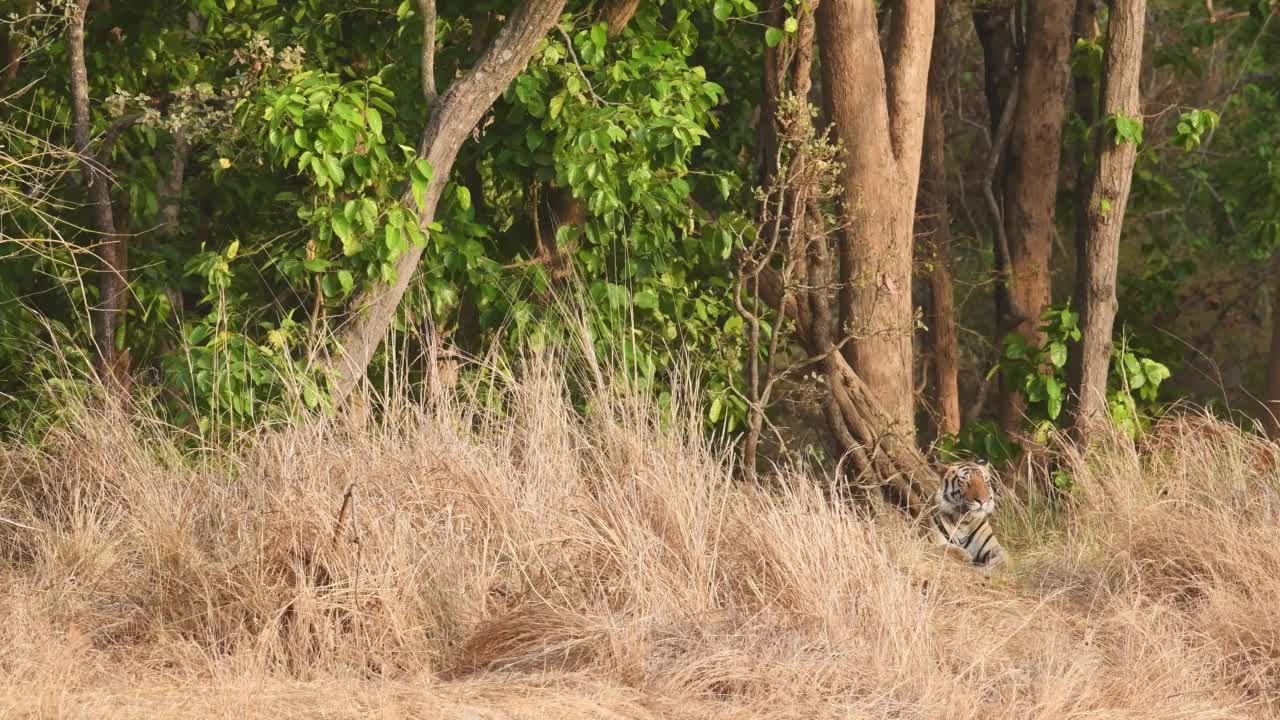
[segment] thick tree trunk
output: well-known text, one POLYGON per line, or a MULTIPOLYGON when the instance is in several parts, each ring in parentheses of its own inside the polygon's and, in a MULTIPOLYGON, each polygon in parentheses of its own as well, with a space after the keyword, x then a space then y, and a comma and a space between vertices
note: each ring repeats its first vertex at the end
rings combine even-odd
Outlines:
MULTIPOLYGON (((937 415, 938 435, 959 433, 961 420, 958 384, 958 340, 954 306, 953 273, 954 254, 947 197, 944 101, 947 89, 945 63, 935 61, 930 65, 923 145, 917 223, 918 235, 923 238, 924 259, 927 265, 931 301, 928 338, 932 359, 932 392, 937 415)), ((935 59, 949 56, 948 30, 944 21, 944 3, 940 0, 936 4, 937 14, 932 55, 935 59)))
POLYGON ((854 336, 844 353, 852 369, 869 386, 890 420, 890 431, 906 442, 915 442, 912 368, 913 307, 911 300, 913 219, 920 165, 926 91, 934 21, 934 3, 904 3, 894 8, 886 51, 882 59, 872 0, 825 0, 818 10, 818 28, 825 100, 833 131, 843 148, 842 199, 844 227, 839 242, 840 333, 854 336))
MULTIPOLYGON (((433 173, 422 204, 416 208, 419 225, 425 230, 434 219, 435 211, 459 150, 490 106, 526 65, 538 43, 558 18, 566 0, 525 0, 506 20, 501 30, 473 68, 449 87, 436 101, 418 146, 418 154, 429 162, 433 173)), ((413 276, 422 253, 420 248, 412 247, 396 261, 396 281, 389 286, 380 284, 360 294, 352 304, 353 317, 339 335, 340 351, 327 362, 332 375, 334 401, 342 404, 355 388, 390 326, 397 308, 413 276)), ((406 192, 404 201, 407 206, 414 207, 412 195, 406 192)), ((424 48, 423 53, 432 53, 434 48, 424 48)))
POLYGON ((85 63, 84 28, 90 0, 78 0, 71 10, 68 32, 74 139, 92 209, 93 227, 99 238, 96 251, 100 264, 97 279, 99 301, 92 318, 93 336, 97 351, 96 368, 103 381, 122 388, 128 373, 127 355, 117 352, 115 338, 127 308, 126 265, 124 245, 113 216, 109 179, 105 169, 90 150, 90 130, 92 122, 89 106, 89 85, 85 63))
MULTIPOLYGON (((849 238, 830 231, 819 205, 833 195, 849 202, 848 170, 833 178, 830 158, 811 156, 813 132, 807 103, 815 26, 811 3, 809 13, 801 13, 793 52, 784 53, 765 69, 778 74, 769 85, 779 93, 767 102, 774 107, 784 107, 780 100, 787 96, 795 101, 778 119, 778 140, 787 144, 786 163, 775 172, 784 182, 772 183, 760 226, 760 245, 744 262, 744 285, 750 284, 760 299, 795 322, 796 334, 810 357, 798 367, 818 369, 826 382, 827 395, 823 410, 846 494, 858 494, 877 487, 915 517, 926 513, 938 480, 916 446, 914 434, 902 432, 901 422, 882 405, 880 388, 873 388, 841 352, 851 339, 839 321, 846 265, 836 256, 849 250, 849 238)), ((835 105, 847 134, 844 156, 868 156, 868 145, 880 146, 877 155, 889 162, 894 181, 911 184, 910 204, 894 210, 906 212, 906 278, 910 280, 910 222, 919 167, 928 55, 931 49, 932 17, 925 23, 912 10, 899 13, 888 56, 895 59, 886 81, 877 41, 870 53, 856 52, 825 79, 824 90, 832 92, 838 82, 855 83, 855 87, 836 90, 835 105), (860 109, 846 104, 859 88, 877 88, 881 135, 870 139, 848 132, 860 109), (861 67, 874 75, 859 77, 850 73, 859 67, 850 60, 868 64, 861 67), (897 125, 890 131, 890 116, 897 125)), ((819 28, 828 21, 835 24, 820 31, 826 44, 841 53, 849 48, 851 29, 875 39, 875 17, 870 3, 827 0, 817 6, 819 28), (825 15, 826 2, 840 3, 833 15, 825 15)), ((758 378, 752 373, 752 400, 761 403, 776 375, 758 392, 758 378)), ((906 403, 910 408, 909 378, 906 403)))
MULTIPOLYGON (((1135 142, 1119 141, 1111 127, 1097 128, 1095 143, 1096 168, 1088 183, 1086 222, 1077 227, 1077 241, 1083 247, 1084 255, 1076 303, 1081 313, 1082 338, 1078 374, 1073 379, 1073 388, 1078 401, 1072 427, 1082 435, 1091 427, 1106 420, 1107 409, 1105 396, 1111 351, 1114 319, 1117 311, 1116 284, 1119 244, 1137 149, 1135 142)), ((1139 78, 1141 69, 1145 8, 1145 0, 1114 0, 1109 16, 1102 82, 1102 117, 1140 118, 1139 78)))

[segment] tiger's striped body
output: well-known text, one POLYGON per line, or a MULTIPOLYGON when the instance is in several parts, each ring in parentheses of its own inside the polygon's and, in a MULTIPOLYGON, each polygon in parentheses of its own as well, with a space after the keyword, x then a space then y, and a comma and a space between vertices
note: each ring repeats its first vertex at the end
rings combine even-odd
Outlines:
POLYGON ((990 516, 994 511, 994 497, 991 472, 984 462, 959 462, 946 465, 941 484, 935 497, 932 527, 935 542, 944 545, 948 554, 984 567, 989 567, 1001 561, 1005 554, 989 522, 990 516))

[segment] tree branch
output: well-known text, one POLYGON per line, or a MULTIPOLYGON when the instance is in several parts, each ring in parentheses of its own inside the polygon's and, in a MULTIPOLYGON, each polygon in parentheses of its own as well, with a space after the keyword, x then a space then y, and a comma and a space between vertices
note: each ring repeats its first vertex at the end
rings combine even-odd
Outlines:
POLYGON ((921 140, 924 124, 926 89, 931 57, 935 21, 935 3, 919 0, 898 2, 893 9, 886 57, 887 75, 887 98, 892 148, 903 172, 913 177, 919 174, 921 140))
POLYGON ((1008 144, 1013 125, 1013 119, 1019 99, 1018 83, 1014 82, 1007 97, 996 129, 983 180, 983 193, 991 216, 999 261, 1002 271, 1002 291, 1009 317, 1000 319, 1002 323, 1010 326, 1019 324, 1026 318, 1021 308, 1014 305, 1016 295, 1013 291, 1014 275, 1011 255, 1003 213, 994 193, 993 185, 995 176, 1003 154, 1008 144))

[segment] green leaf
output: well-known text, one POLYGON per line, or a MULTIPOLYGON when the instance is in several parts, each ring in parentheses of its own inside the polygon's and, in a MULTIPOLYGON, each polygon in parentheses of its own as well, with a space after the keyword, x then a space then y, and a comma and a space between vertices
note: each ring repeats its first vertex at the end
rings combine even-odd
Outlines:
POLYGON ((383 127, 382 117, 378 111, 369 107, 366 111, 366 116, 369 127, 375 135, 381 138, 383 127))
POLYGON ((1143 121, 1141 117, 1133 117, 1117 113, 1113 113, 1110 118, 1115 138, 1115 144, 1119 145, 1125 142, 1130 142, 1137 145, 1142 143, 1143 121))
POLYGON ((787 34, 794 34, 798 29, 798 20, 794 17, 788 17, 784 23, 784 29, 787 34))
POLYGON ((419 158, 414 161, 414 167, 416 170, 418 175, 422 178, 424 182, 430 182, 433 176, 433 171, 428 161, 424 158, 419 158))
POLYGON ((1065 344, 1059 341, 1053 341, 1049 343, 1048 350, 1050 360, 1054 367, 1061 368, 1065 366, 1068 352, 1065 344))
POLYGON ((1050 419, 1056 419, 1061 412, 1063 396, 1062 387, 1057 379, 1051 376, 1045 376, 1044 381, 1045 398, 1047 403, 1047 412, 1050 419))
POLYGON ((637 308, 648 309, 653 309, 658 307, 659 301, 657 294, 651 289, 646 288, 634 293, 633 302, 637 308))
POLYGON ((472 205, 472 200, 470 190, 465 186, 459 185, 455 187, 455 195, 460 207, 464 210, 470 209, 472 205))
POLYGON ((391 259, 395 259, 399 257, 407 247, 401 228, 387 223, 384 229, 384 242, 387 249, 391 254, 391 259))
POLYGON ((357 126, 363 126, 363 119, 359 113, 349 104, 341 101, 333 105, 333 112, 343 119, 357 126))
POLYGON ((594 25, 591 29, 591 39, 594 45, 601 49, 605 48, 607 41, 607 25, 602 22, 594 25))
POLYGON ((1149 358, 1143 358, 1141 361, 1145 376, 1151 384, 1157 386, 1171 375, 1169 368, 1163 364, 1149 358))
POLYGON ((341 186, 344 182, 345 176, 341 163, 336 156, 329 155, 324 155, 324 164, 329 176, 333 181, 335 185, 341 186))
POLYGON ((713 7, 713 13, 716 19, 723 22, 728 20, 732 15, 732 4, 727 0, 715 0, 713 7))
POLYGON ((334 232, 342 241, 344 254, 350 256, 359 252, 361 246, 355 237, 353 229, 349 221, 344 217, 340 215, 336 215, 331 218, 331 226, 334 232))
POLYGON ((549 103, 549 115, 550 119, 554 120, 558 117, 562 110, 564 105, 566 96, 563 91, 552 98, 549 103))
POLYGON ((767 46, 771 48, 776 47, 782 40, 785 34, 781 29, 771 27, 766 30, 765 37, 767 46))

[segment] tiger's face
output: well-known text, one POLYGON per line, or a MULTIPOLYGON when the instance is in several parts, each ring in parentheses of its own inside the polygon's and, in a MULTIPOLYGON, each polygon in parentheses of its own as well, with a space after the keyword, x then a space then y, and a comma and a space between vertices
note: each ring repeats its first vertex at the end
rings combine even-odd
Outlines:
POLYGON ((943 509, 960 514, 990 514, 994 512, 994 495, 991 469, 985 461, 952 463, 945 466, 940 493, 940 498, 943 509))

